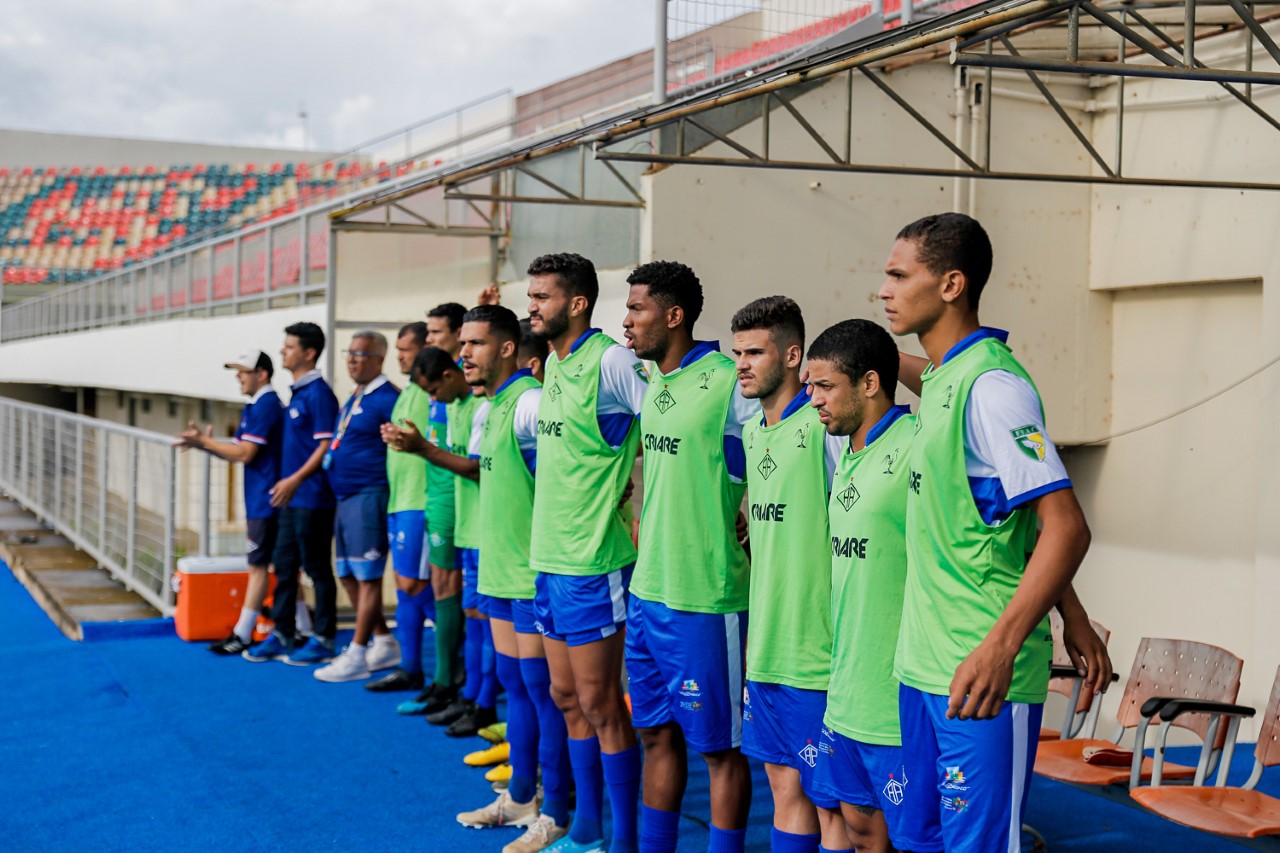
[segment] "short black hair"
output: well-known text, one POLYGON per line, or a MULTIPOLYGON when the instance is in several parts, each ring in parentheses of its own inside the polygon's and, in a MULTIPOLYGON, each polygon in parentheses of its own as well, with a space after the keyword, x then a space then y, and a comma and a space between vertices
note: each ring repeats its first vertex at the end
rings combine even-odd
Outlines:
POLYGON ((260 351, 254 369, 257 371, 265 371, 270 382, 274 374, 274 368, 272 360, 265 352, 260 351))
POLYGON ((438 305, 428 311, 426 317, 431 318, 445 318, 448 322, 451 331, 456 332, 461 328, 467 309, 459 303, 450 302, 438 305))
POLYGON ((924 217, 905 226, 898 234, 896 239, 915 242, 917 258, 934 275, 942 275, 952 270, 959 270, 966 278, 968 303, 971 310, 977 310, 981 294, 989 278, 993 262, 993 251, 989 237, 983 228, 975 219, 960 213, 942 213, 924 217))
POLYGON ((521 337, 521 333, 519 321, 514 312, 502 305, 479 305, 465 312, 459 327, 461 323, 476 322, 483 322, 488 324, 492 333, 504 341, 508 340, 519 344, 521 337))
POLYGON ((527 275, 557 275, 560 287, 570 296, 584 296, 588 302, 588 317, 594 308, 599 296, 599 285, 596 270, 592 261, 575 253, 553 253, 537 257, 530 264, 527 270, 527 275))
POLYGON ((686 327, 691 330, 701 313, 703 305, 703 290, 698 277, 690 267, 675 261, 660 260, 640 265, 627 277, 628 285, 643 285, 648 287, 650 296, 665 308, 679 306, 684 310, 686 327))
POLYGON ((533 332, 530 318, 524 318, 519 321, 521 335, 518 344, 517 354, 519 361, 524 362, 533 357, 537 357, 545 363, 550 349, 549 339, 544 335, 533 332))
POLYGON ((304 349, 315 349, 317 362, 324 350, 326 342, 325 334, 318 324, 308 322, 298 322, 285 327, 285 335, 297 338, 299 345, 304 349))
POLYGON ((435 347, 427 347, 416 353, 410 372, 411 376, 420 376, 428 382, 434 382, 439 380, 447 370, 458 370, 457 364, 447 352, 435 347))
POLYGON ((732 333, 753 330, 768 330, 776 340, 783 340, 788 344, 794 342, 803 350, 805 339, 805 330, 802 312, 798 304, 790 298, 781 295, 758 298, 737 311, 732 318, 730 329, 732 333))
POLYGON ((899 352, 890 334, 880 325, 865 319, 849 319, 836 324, 823 331, 810 346, 807 355, 809 361, 817 360, 830 362, 854 383, 870 371, 876 372, 889 400, 894 401, 899 369, 899 352))
POLYGON ((397 335, 397 340, 407 335, 412 335, 415 344, 422 347, 426 342, 428 329, 424 321, 416 321, 404 325, 400 329, 397 335))

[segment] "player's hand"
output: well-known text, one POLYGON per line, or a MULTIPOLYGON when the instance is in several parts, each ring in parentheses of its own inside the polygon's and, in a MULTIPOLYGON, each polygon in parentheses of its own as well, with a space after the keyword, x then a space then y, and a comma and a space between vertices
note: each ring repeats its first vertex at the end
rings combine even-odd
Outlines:
POLYGON ((749 528, 746 516, 740 511, 737 515, 735 523, 735 531, 739 542, 744 544, 748 537, 749 528))
POLYGON ((491 282, 488 286, 481 291, 477 298, 477 305, 499 305, 501 298, 499 289, 496 282, 491 282))
POLYGON ((633 480, 628 476, 619 504, 619 508, 625 506, 631 499, 634 493, 635 488, 633 480))
POLYGON ((991 642, 985 640, 965 658, 957 668, 950 687, 950 699, 946 715, 948 719, 976 720, 991 719, 999 714, 1011 683, 1016 649, 1011 653, 1000 650, 991 642))
POLYGON ((277 508, 282 508, 288 505, 300 485, 300 481, 291 476, 282 479, 276 483, 269 492, 270 496, 270 506, 277 508))
POLYGON ((393 423, 384 423, 381 427, 381 436, 385 443, 394 450, 411 453, 420 453, 430 444, 411 420, 406 419, 403 426, 398 426, 393 423))
POLYGON ((1083 688, 1095 694, 1105 693, 1111 683, 1113 671, 1113 665, 1105 644, 1089 622, 1087 616, 1074 616, 1070 618, 1063 616, 1063 643, 1070 658, 1080 675, 1085 677, 1083 688))
POLYGON ((199 426, 193 421, 189 421, 187 429, 178 435, 179 444, 183 449, 194 448, 198 449, 204 447, 202 439, 212 440, 212 425, 207 426, 204 433, 201 433, 199 426))

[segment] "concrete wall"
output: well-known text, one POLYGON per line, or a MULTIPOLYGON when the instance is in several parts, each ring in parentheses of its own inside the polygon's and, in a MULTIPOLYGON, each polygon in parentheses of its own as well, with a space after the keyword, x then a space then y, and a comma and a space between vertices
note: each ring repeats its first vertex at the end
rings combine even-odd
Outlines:
POLYGON ((10 130, 0 130, 0 167, 37 167, 104 166, 110 169, 122 166, 138 167, 150 164, 159 166, 202 163, 236 163, 255 162, 260 166, 278 162, 318 161, 334 154, 329 152, 202 144, 172 141, 123 138, 10 130))

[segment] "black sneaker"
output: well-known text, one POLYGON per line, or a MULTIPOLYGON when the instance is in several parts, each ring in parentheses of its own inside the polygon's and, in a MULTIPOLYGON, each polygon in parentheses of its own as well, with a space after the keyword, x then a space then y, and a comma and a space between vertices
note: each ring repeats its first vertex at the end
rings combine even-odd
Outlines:
POLYGON ((246 643, 233 633, 222 641, 207 645, 208 650, 216 654, 225 656, 240 655, 249 648, 250 644, 246 643))
POLYGON ((457 688, 434 684, 428 690, 427 703, 422 712, 428 716, 446 710, 457 698, 457 688))
POLYGON ((498 722, 496 708, 479 708, 473 706, 469 713, 463 715, 449 725, 445 732, 449 737, 468 737, 476 735, 480 729, 498 722))
POLYGON ((448 725, 471 711, 475 705, 469 700, 459 698, 443 710, 427 715, 427 722, 433 725, 448 725))
POLYGON ((423 690, 424 680, 422 673, 410 674, 401 669, 397 669, 376 680, 364 684, 365 689, 374 692, 391 692, 415 690, 419 691, 423 690))

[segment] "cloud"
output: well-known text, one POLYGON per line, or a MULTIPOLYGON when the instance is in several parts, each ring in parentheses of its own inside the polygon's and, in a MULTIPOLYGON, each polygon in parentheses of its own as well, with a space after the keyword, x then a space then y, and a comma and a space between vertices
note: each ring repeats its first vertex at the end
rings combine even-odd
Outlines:
POLYGON ((0 37, 0 78, 17 82, 0 88, 0 122, 10 128, 239 144, 300 143, 299 102, 306 103, 313 148, 340 149, 502 88, 525 91, 652 46, 652 0, 348 0, 342 3, 301 0, 132 0, 126 4, 86 0, 0 0, 0 15, 6 24, 0 37))

